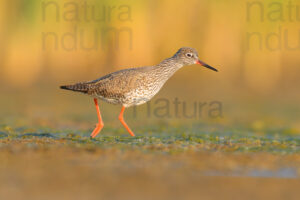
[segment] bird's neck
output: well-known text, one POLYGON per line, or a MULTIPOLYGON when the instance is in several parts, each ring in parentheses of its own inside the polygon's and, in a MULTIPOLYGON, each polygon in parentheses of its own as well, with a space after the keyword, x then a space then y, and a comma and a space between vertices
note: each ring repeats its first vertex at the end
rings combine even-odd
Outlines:
POLYGON ((173 57, 169 58, 168 58, 164 60, 156 66, 159 71, 160 71, 167 76, 170 77, 179 69, 184 66, 182 65, 184 64, 179 63, 178 60, 177 60, 173 57))

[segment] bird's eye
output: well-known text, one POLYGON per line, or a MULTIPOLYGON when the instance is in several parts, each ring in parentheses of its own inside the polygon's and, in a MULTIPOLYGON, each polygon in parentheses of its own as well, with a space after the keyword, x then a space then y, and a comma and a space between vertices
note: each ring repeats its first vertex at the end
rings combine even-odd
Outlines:
POLYGON ((187 57, 191 57, 194 56, 190 53, 187 53, 186 55, 187 57))

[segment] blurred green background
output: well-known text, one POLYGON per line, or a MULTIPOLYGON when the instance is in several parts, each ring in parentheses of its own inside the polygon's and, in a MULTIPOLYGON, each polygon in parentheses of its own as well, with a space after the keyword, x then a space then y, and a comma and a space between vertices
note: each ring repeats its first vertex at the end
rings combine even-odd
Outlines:
MULTIPOLYGON (((59 1, 19 0, 2 2, 0 6, 0 89, 1 93, 0 104, 2 124, 33 125, 52 126, 56 128, 72 128, 66 124, 76 121, 77 128, 84 124, 88 127, 96 120, 93 103, 91 99, 78 94, 59 90, 60 85, 95 79, 115 70, 138 66, 153 65, 172 55, 182 46, 189 46, 198 49, 200 59, 220 70, 217 73, 195 65, 183 68, 174 75, 155 98, 166 98, 170 103, 171 116, 163 118, 153 116, 149 118, 146 113, 147 104, 137 109, 138 117, 134 117, 133 111, 128 110, 128 123, 134 126, 141 126, 140 122, 147 124, 154 124, 158 121, 168 123, 200 123, 206 121, 216 125, 245 125, 258 130, 267 126, 274 127, 288 127, 291 132, 299 133, 300 128, 299 107, 300 40, 299 15, 299 1, 211 1, 207 0, 173 1, 123 1, 119 0, 111 1, 105 0, 101 1, 89 0, 83 1, 67 0, 59 1), (180 118, 175 116, 173 102, 175 98, 186 103, 187 112, 191 114, 195 102, 206 103, 201 117, 187 118, 180 114, 180 118), (210 109, 209 104, 214 101, 222 102, 222 117, 213 118, 208 114, 210 109)), ((117 123, 118 107, 102 103, 100 105, 106 124, 117 123)), ((153 109, 157 106, 154 99, 151 104, 153 109)))

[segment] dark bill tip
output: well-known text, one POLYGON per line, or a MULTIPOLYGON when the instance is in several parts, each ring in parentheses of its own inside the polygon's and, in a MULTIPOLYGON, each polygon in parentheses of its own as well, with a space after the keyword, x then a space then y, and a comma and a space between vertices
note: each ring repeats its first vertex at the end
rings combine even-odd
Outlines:
POLYGON ((218 70, 203 62, 199 60, 196 62, 196 63, 207 68, 212 70, 218 72, 218 70))

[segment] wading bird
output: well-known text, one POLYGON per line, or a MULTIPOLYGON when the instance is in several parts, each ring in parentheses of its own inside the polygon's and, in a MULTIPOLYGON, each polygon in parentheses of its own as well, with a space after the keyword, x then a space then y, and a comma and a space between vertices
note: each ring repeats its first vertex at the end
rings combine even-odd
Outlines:
POLYGON ((178 50, 173 56, 164 60, 157 65, 135 68, 131 68, 118 71, 112 73, 95 80, 87 82, 82 82, 71 85, 64 85, 59 88, 79 92, 86 94, 94 98, 94 102, 96 107, 98 118, 98 122, 95 129, 93 131, 90 136, 93 138, 101 131, 104 125, 100 112, 97 99, 103 100, 109 103, 123 105, 119 115, 119 119, 131 136, 135 136, 124 120, 123 115, 125 108, 136 105, 139 105, 147 102, 155 95, 156 95, 168 79, 179 69, 184 66, 198 64, 215 71, 218 70, 199 60, 197 51, 194 48, 184 47, 178 50))

